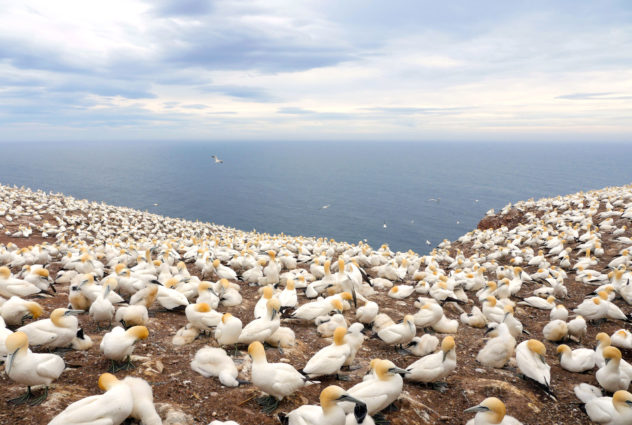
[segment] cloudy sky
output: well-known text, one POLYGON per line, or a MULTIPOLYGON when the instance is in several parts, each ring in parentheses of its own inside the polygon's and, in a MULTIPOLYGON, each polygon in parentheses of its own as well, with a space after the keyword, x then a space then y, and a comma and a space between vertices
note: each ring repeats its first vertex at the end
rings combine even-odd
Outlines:
POLYGON ((570 1, 400 0, 217 0, 110 0, 106 1, 66 0, 0 0, 0 140, 373 140, 521 140, 554 141, 595 140, 632 141, 632 3, 628 0, 570 1))

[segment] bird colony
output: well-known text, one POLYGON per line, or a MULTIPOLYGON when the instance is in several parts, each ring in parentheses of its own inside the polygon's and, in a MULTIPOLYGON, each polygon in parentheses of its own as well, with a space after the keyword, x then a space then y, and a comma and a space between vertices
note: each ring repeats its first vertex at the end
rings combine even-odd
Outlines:
POLYGON ((0 186, 0 338, 2 423, 103 424, 139 423, 144 424, 324 424, 554 424, 567 423, 632 424, 631 364, 632 336, 630 332, 632 237, 632 186, 618 187, 509 205, 498 213, 488 212, 495 226, 473 230, 454 242, 444 241, 427 255, 319 239, 247 232, 207 223, 192 222, 23 188, 0 186), (509 227, 502 220, 510 214, 521 218, 509 227))

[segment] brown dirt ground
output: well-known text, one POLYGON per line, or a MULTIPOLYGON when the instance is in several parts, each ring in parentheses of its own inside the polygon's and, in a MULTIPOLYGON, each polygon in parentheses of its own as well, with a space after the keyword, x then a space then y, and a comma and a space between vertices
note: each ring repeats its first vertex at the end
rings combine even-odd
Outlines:
MULTIPOLYGON (((207 345, 216 345, 212 338, 201 336, 189 346, 173 347, 171 340, 176 331, 186 323, 184 313, 165 312, 154 307, 149 326, 150 338, 136 346, 134 354, 147 357, 136 361, 137 369, 116 373, 119 378, 129 375, 142 377, 152 385, 155 402, 171 403, 193 417, 196 424, 206 424, 215 419, 236 421, 241 424, 277 424, 276 412, 287 412, 305 403, 317 403, 320 390, 331 383, 348 388, 358 382, 366 371, 371 358, 388 358, 402 368, 418 359, 413 356, 403 356, 376 339, 367 339, 355 360, 363 368, 350 372, 350 382, 337 381, 333 378, 321 379, 322 384, 307 387, 283 402, 273 415, 262 414, 253 398, 260 393, 251 385, 234 388, 223 388, 217 379, 206 379, 191 370, 189 364, 196 351, 207 345), (164 368, 159 374, 157 361, 161 362, 164 368)), ((474 416, 462 412, 490 396, 496 396, 506 403, 507 413, 528 424, 589 424, 588 416, 579 410, 578 401, 573 393, 573 386, 582 381, 597 385, 594 373, 574 374, 561 369, 555 351, 557 345, 546 341, 547 361, 552 367, 552 388, 559 400, 555 402, 530 383, 518 378, 515 369, 484 369, 476 362, 475 356, 483 345, 483 330, 470 328, 461 324, 455 339, 457 343, 457 370, 446 379, 449 389, 444 393, 405 382, 403 395, 396 403, 398 410, 385 414, 393 425, 435 423, 462 424, 474 416)), ((23 392, 24 388, 11 382, 4 373, 0 373, 0 424, 37 425, 45 424, 72 402, 100 392, 96 384, 99 375, 107 370, 109 362, 100 354, 98 346, 105 331, 98 331, 87 315, 81 315, 79 320, 86 333, 93 339, 94 346, 86 352, 73 351, 63 354, 68 367, 54 384, 45 403, 35 407, 9 405, 7 401, 23 392)), ((313 353, 329 343, 316 334, 315 327, 283 323, 294 328, 298 345, 282 354, 276 349, 267 349, 268 361, 275 362, 284 357, 299 370, 313 353)), ((528 308, 517 308, 516 315, 535 338, 542 340, 542 329, 549 319, 549 312, 528 308)), ((414 294, 402 303, 380 294, 372 298, 379 300, 381 310, 397 321, 407 313, 414 313, 414 294)), ((222 309, 240 317, 245 324, 251 319, 257 288, 242 286, 244 302, 241 306, 222 309)), ((570 310, 594 289, 574 280, 574 273, 569 273, 568 286, 569 298, 563 302, 570 310)), ((593 347, 596 333, 604 331, 610 334, 623 327, 630 328, 626 323, 608 321, 596 327, 591 326, 582 346, 593 347)), ((57 295, 39 300, 48 315, 54 308, 67 306, 67 285, 57 285, 57 295)), ((607 236, 602 240, 607 252, 600 260, 598 267, 603 268, 622 246, 607 236)), ((34 233, 29 239, 5 237, 3 229, 0 243, 12 242, 21 247, 41 243, 44 239, 34 233)), ((10 230, 27 221, 25 216, 12 223, 2 222, 10 230)), ((529 296, 536 284, 524 284, 520 296, 529 296)), ((446 313, 452 318, 458 318, 458 310, 447 304, 446 313)), ((452 252, 459 247, 467 256, 471 252, 469 247, 454 242, 452 252)), ((632 313, 632 308, 619 300, 615 303, 627 313, 632 313)), ((632 350, 622 350, 624 359, 632 361, 632 350)), ((349 321, 353 321, 353 310, 344 313, 349 321)), ((53 277, 59 266, 54 263, 50 268, 53 277)), ((524 267, 527 272, 536 271, 531 267, 524 267)), ((571 349, 581 345, 570 342, 571 349)), ((464 308, 469 311, 473 303, 464 308)), ((299 302, 306 302, 302 295, 299 302)), ((242 356, 246 355, 242 346, 242 356)))

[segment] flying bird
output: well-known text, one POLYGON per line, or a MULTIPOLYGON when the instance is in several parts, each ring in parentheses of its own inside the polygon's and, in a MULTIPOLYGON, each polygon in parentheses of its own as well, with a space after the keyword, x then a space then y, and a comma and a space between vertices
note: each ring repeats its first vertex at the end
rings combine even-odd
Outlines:
POLYGON ((323 206, 319 209, 326 209, 330 207, 330 204, 328 204, 323 206))
POLYGON ((387 225, 385 221, 384 220, 383 227, 385 230, 387 227, 387 225))
POLYGON ((223 162, 223 160, 219 159, 216 155, 212 155, 212 159, 213 158, 215 163, 218 164, 222 164, 223 162))
POLYGON ((431 198, 426 201, 432 201, 438 203, 440 203, 440 198, 431 198))

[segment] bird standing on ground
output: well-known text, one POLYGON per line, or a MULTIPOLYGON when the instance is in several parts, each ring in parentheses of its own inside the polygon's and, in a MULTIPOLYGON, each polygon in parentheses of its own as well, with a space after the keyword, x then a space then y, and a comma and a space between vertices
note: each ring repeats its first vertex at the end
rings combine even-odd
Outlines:
POLYGON ((65 364, 63 360, 60 356, 54 354, 40 353, 32 353, 28 347, 29 343, 28 336, 23 332, 18 331, 6 337, 5 343, 8 354, 6 362, 6 373, 9 378, 15 382, 20 384, 27 385, 27 392, 22 396, 8 401, 15 404, 21 404, 27 402, 32 405, 38 404, 45 400, 48 394, 48 386, 59 377, 65 368, 65 364), (41 396, 31 399, 33 395, 31 391, 31 387, 36 385, 45 385, 45 391, 41 396))

